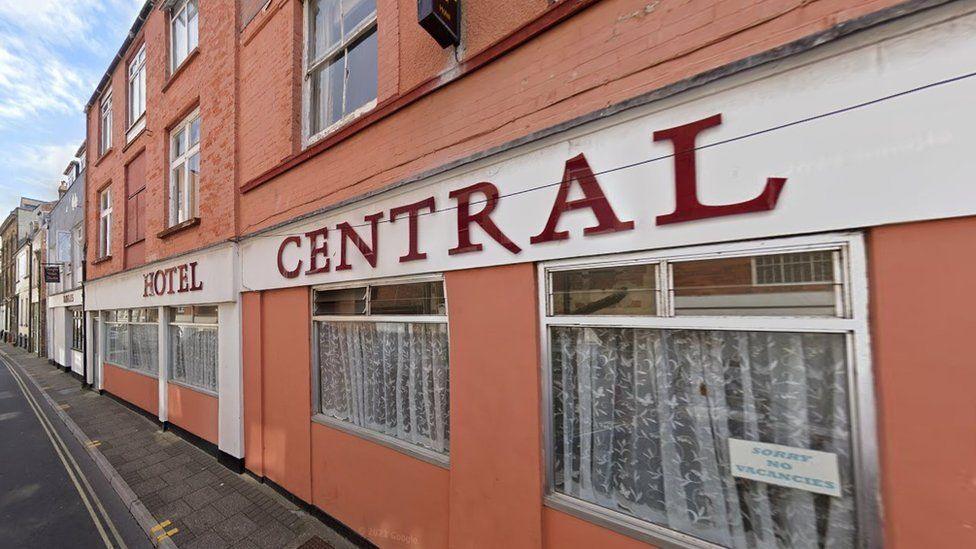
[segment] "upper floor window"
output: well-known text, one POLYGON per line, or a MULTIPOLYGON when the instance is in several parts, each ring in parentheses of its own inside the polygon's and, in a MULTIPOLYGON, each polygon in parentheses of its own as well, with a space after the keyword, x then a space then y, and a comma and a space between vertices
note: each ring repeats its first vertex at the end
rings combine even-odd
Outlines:
POLYGON ((98 258, 106 257, 110 254, 112 205, 111 198, 111 189, 107 188, 99 194, 99 214, 98 237, 98 258))
POLYGON ((169 207, 169 225, 172 226, 189 220, 197 215, 197 199, 200 165, 200 115, 198 109, 177 126, 171 133, 170 152, 169 207))
POLYGON ((146 109, 146 47, 144 43, 130 63, 128 69, 128 123, 130 127, 134 127, 137 123, 141 122, 146 109))
POLYGON ((56 232, 55 256, 62 273, 62 278, 61 289, 67 289, 73 287, 72 282, 73 272, 71 263, 73 254, 72 245, 72 236, 71 231, 61 230, 56 232))
POLYGON ((378 75, 378 62, 375 0, 311 0, 307 3, 306 24, 305 94, 307 107, 306 135, 313 139, 332 126, 374 105, 377 97, 378 75))
POLYGON ((113 119, 112 108, 112 92, 110 89, 102 99, 100 106, 99 139, 99 154, 105 154, 112 145, 112 123, 113 119))
POLYGON ((198 0, 184 0, 175 5, 171 12, 171 25, 170 29, 171 49, 171 70, 178 68, 187 57, 198 45, 198 0))
POLYGON ((78 223, 73 230, 74 234, 73 239, 74 243, 72 257, 72 265, 71 267, 74 272, 73 279, 74 283, 77 284, 82 281, 82 256, 84 248, 84 223, 78 223))

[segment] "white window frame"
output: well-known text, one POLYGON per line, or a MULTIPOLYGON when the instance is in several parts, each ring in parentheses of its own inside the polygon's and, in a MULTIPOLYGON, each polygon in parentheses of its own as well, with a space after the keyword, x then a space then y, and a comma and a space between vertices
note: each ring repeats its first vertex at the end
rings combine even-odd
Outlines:
MULTIPOLYGON (((158 361, 161 359, 162 351, 158 344, 158 336, 162 323, 158 317, 156 322, 138 322, 130 320, 124 321, 117 321, 109 320, 107 316, 103 319, 103 323, 106 328, 106 344, 107 342, 107 327, 111 325, 135 325, 156 326, 157 330, 157 346, 156 351, 157 359, 157 364, 152 374, 132 367, 131 362, 132 344, 131 330, 127 330, 126 364, 119 364, 108 360, 108 354, 106 346, 104 362, 113 366, 154 379, 158 379, 158 374, 159 368, 158 361)), ((134 307, 136 308, 120 309, 128 311, 130 316, 132 310, 145 309, 157 309, 154 307, 134 307)), ((104 311, 107 314, 111 311, 104 311)))
MULTIPOLYGON (((218 389, 216 391, 194 385, 178 380, 174 379, 173 372, 173 361, 175 358, 175 347, 172 342, 171 327, 187 326, 201 328, 214 328, 217 332, 218 343, 220 337, 219 314, 219 306, 216 304, 198 304, 190 307, 207 306, 217 307, 218 311, 218 323, 180 322, 173 320, 169 320, 166 324, 166 341, 169 348, 169 357, 166 369, 167 382, 192 390, 215 397, 219 397, 218 393, 220 384, 220 362, 219 343, 218 348, 217 364, 215 374, 218 389)), ((167 318, 171 319, 175 318, 175 314, 174 309, 179 306, 170 306, 171 311, 167 313, 167 318)))
POLYGON ((793 281, 771 282, 760 281, 759 270, 761 268, 756 259, 752 259, 752 280, 754 285, 759 286, 786 286, 809 285, 821 284, 826 283, 830 283, 831 281, 827 279, 821 280, 801 281, 797 282, 793 281))
POLYGON ((128 128, 126 136, 127 141, 131 141, 145 126, 146 98, 146 45, 144 42, 129 64, 127 71, 127 102, 128 128))
POLYGON ((78 287, 83 281, 83 271, 82 267, 84 248, 84 222, 76 224, 72 231, 73 247, 71 268, 74 272, 73 279, 72 288, 78 287))
POLYGON ((168 21, 169 45, 170 73, 174 73, 189 59, 191 54, 199 45, 199 23, 200 13, 198 0, 183 0, 175 2, 170 11, 170 15, 168 21), (191 43, 190 38, 191 34, 189 20, 186 21, 186 41, 183 45, 185 49, 185 55, 181 58, 177 58, 176 53, 176 38, 174 30, 174 23, 181 14, 185 14, 184 17, 188 17, 188 7, 191 3, 195 4, 197 9, 195 21, 197 39, 196 43, 191 43))
POLYGON ((111 256, 111 237, 112 215, 112 206, 111 185, 100 191, 98 196, 99 204, 98 246, 98 259, 109 257, 111 256))
POLYGON ((19 279, 27 279, 30 275, 28 267, 28 256, 26 252, 22 250, 18 255, 17 260, 17 270, 19 279))
POLYGON ((84 343, 85 339, 84 334, 84 311, 79 308, 75 308, 67 310, 71 316, 71 342, 70 347, 72 350, 80 352, 84 350, 84 343), (80 331, 78 324, 79 320, 81 321, 80 326, 80 331))
POLYGON ((169 132, 169 143, 170 159, 168 175, 167 216, 167 228, 189 221, 198 216, 198 206, 199 180, 197 186, 191 189, 189 164, 190 158, 200 154, 203 126, 199 108, 197 108, 169 132), (183 130, 186 141, 186 148, 180 156, 173 157, 174 145, 173 147, 174 138, 183 130), (189 129, 192 123, 200 119, 200 137, 196 144, 190 145, 189 140, 189 129), (181 187, 179 195, 182 199, 178 204, 175 199, 174 187, 176 183, 173 173, 178 170, 181 174, 180 183, 181 187), (186 219, 179 220, 179 215, 181 211, 185 212, 186 219))
POLYGON ((848 383, 852 448, 852 466, 856 491, 856 516, 859 547, 881 548, 882 526, 879 505, 880 489, 873 375, 871 361, 867 298, 867 271, 863 239, 860 233, 832 233, 812 236, 749 241, 577 259, 559 260, 540 263, 537 272, 541 334, 540 352, 543 372, 541 401, 542 405, 545 476, 544 505, 645 542, 694 549, 720 547, 689 535, 554 491, 552 372, 549 328, 553 326, 583 326, 713 330, 841 333, 847 335, 848 383), (842 262, 835 270, 843 287, 845 308, 839 317, 720 316, 699 317, 674 315, 667 286, 662 284, 670 275, 662 266, 674 261, 712 259, 823 250, 840 250, 842 262), (552 316, 549 295, 551 272, 645 263, 658 263, 658 316, 552 316))
MULTIPOLYGON (((343 38, 335 45, 315 60, 309 60, 309 42, 312 37, 310 31, 310 21, 309 13, 311 1, 305 0, 303 8, 303 57, 302 112, 302 126, 303 146, 307 147, 334 132, 351 121, 374 109, 377 104, 377 97, 315 133, 311 134, 312 109, 311 84, 311 77, 314 70, 325 65, 338 57, 348 56, 347 48, 368 32, 377 27, 377 11, 362 21, 346 36, 342 28, 343 38)), ((343 94, 347 91, 344 83, 343 94)))
POLYGON ((112 104, 112 97, 113 93, 110 87, 103 97, 100 103, 99 120, 99 155, 103 155, 107 153, 112 146, 113 113, 112 104))
POLYGON ((436 323, 445 325, 448 332, 448 341, 450 341, 449 302, 446 283, 442 274, 431 274, 402 277, 364 280, 315 286, 310 288, 311 298, 311 372, 312 421, 363 438, 440 467, 449 468, 450 454, 444 455, 414 444, 322 414, 320 410, 320 371, 317 352, 318 338, 317 322, 359 322, 436 323), (398 285, 425 282, 442 282, 444 291, 445 315, 368 315, 368 297, 366 313, 359 315, 315 315, 314 292, 391 285, 398 285))

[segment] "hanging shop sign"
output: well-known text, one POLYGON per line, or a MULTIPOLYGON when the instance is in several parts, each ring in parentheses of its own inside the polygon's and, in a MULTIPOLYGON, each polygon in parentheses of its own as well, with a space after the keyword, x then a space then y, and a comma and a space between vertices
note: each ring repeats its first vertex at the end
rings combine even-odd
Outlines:
POLYGON ((418 0, 418 20, 420 24, 439 44, 443 48, 459 44, 460 40, 460 0, 418 0))
POLYGON ((963 60, 976 57, 976 41, 960 31, 941 29, 837 52, 828 47, 795 61, 795 65, 771 64, 682 94, 587 123, 297 221, 244 239, 242 285, 253 290, 359 280, 731 241, 864 228, 884 224, 976 215, 975 158, 969 149, 976 140, 976 114, 952 112, 945 104, 963 104, 976 93, 976 78, 951 80, 971 70, 963 60), (930 41, 949 42, 955 54, 934 65, 921 53, 930 41))
POLYGON ((44 267, 44 279, 46 283, 61 283, 61 273, 59 265, 48 265, 44 267))
POLYGON ((841 497, 841 486, 839 476, 838 459, 836 454, 794 447, 730 438, 729 443, 731 472, 733 476, 796 489, 838 497, 841 497))

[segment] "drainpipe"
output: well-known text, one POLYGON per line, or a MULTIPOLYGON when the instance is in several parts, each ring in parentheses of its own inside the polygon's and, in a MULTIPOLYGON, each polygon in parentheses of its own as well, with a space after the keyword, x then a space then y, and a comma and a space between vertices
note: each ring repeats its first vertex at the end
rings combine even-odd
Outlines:
MULTIPOLYGON (((87 356, 88 318, 85 307, 86 287, 85 281, 87 277, 86 269, 87 265, 86 261, 82 258, 81 265, 82 277, 81 281, 82 301, 82 317, 83 333, 82 342, 83 386, 90 386, 88 380, 87 374, 88 364, 87 356)), ((85 257, 87 250, 83 250, 82 257, 85 257)))

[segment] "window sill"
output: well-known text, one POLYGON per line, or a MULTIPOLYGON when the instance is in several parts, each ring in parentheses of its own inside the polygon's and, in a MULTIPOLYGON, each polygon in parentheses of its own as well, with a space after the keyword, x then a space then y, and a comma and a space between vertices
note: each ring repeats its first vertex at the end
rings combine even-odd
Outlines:
POLYGON ((306 138, 303 144, 303 148, 307 149, 326 138, 343 130, 357 120, 365 116, 375 110, 377 106, 377 99, 374 99, 361 107, 313 135, 306 138))
POLYGON ((169 76, 163 86, 161 90, 164 94, 172 84, 185 70, 199 54, 199 46, 197 46, 189 53, 169 76))
POLYGON ((450 462, 449 457, 408 443, 403 442, 394 438, 319 414, 313 414, 311 419, 315 423, 331 428, 365 439, 406 455, 445 469, 450 469, 450 462))
POLYGON ((125 371, 143 376, 155 380, 159 377, 155 374, 151 374, 125 366, 117 364, 111 362, 106 360, 105 363, 106 364, 125 371))
POLYGON ((147 128, 145 111, 140 117, 126 132, 126 143, 122 150, 124 152, 129 149, 138 138, 145 133, 147 128))
POLYGON ((102 161, 112 153, 114 149, 114 147, 110 147, 100 155, 96 161, 95 160, 94 166, 97 167, 102 163, 102 161))
POLYGON ((218 392, 198 387, 182 382, 172 379, 168 379, 166 383, 182 388, 194 391, 209 397, 215 398, 219 398, 218 392))
POLYGON ((98 258, 92 261, 90 265, 95 265, 107 262, 111 260, 113 256, 109 255, 107 255, 98 258))
POLYGON ((655 545, 663 547, 674 547, 688 549, 721 549, 721 547, 700 539, 660 526, 582 501, 560 494, 551 493, 544 496, 544 506, 554 509, 599 526, 609 529, 622 535, 655 545))
POLYGON ((200 218, 194 217, 165 229, 156 234, 157 238, 164 239, 172 235, 188 229, 195 226, 199 225, 200 221, 200 218))

